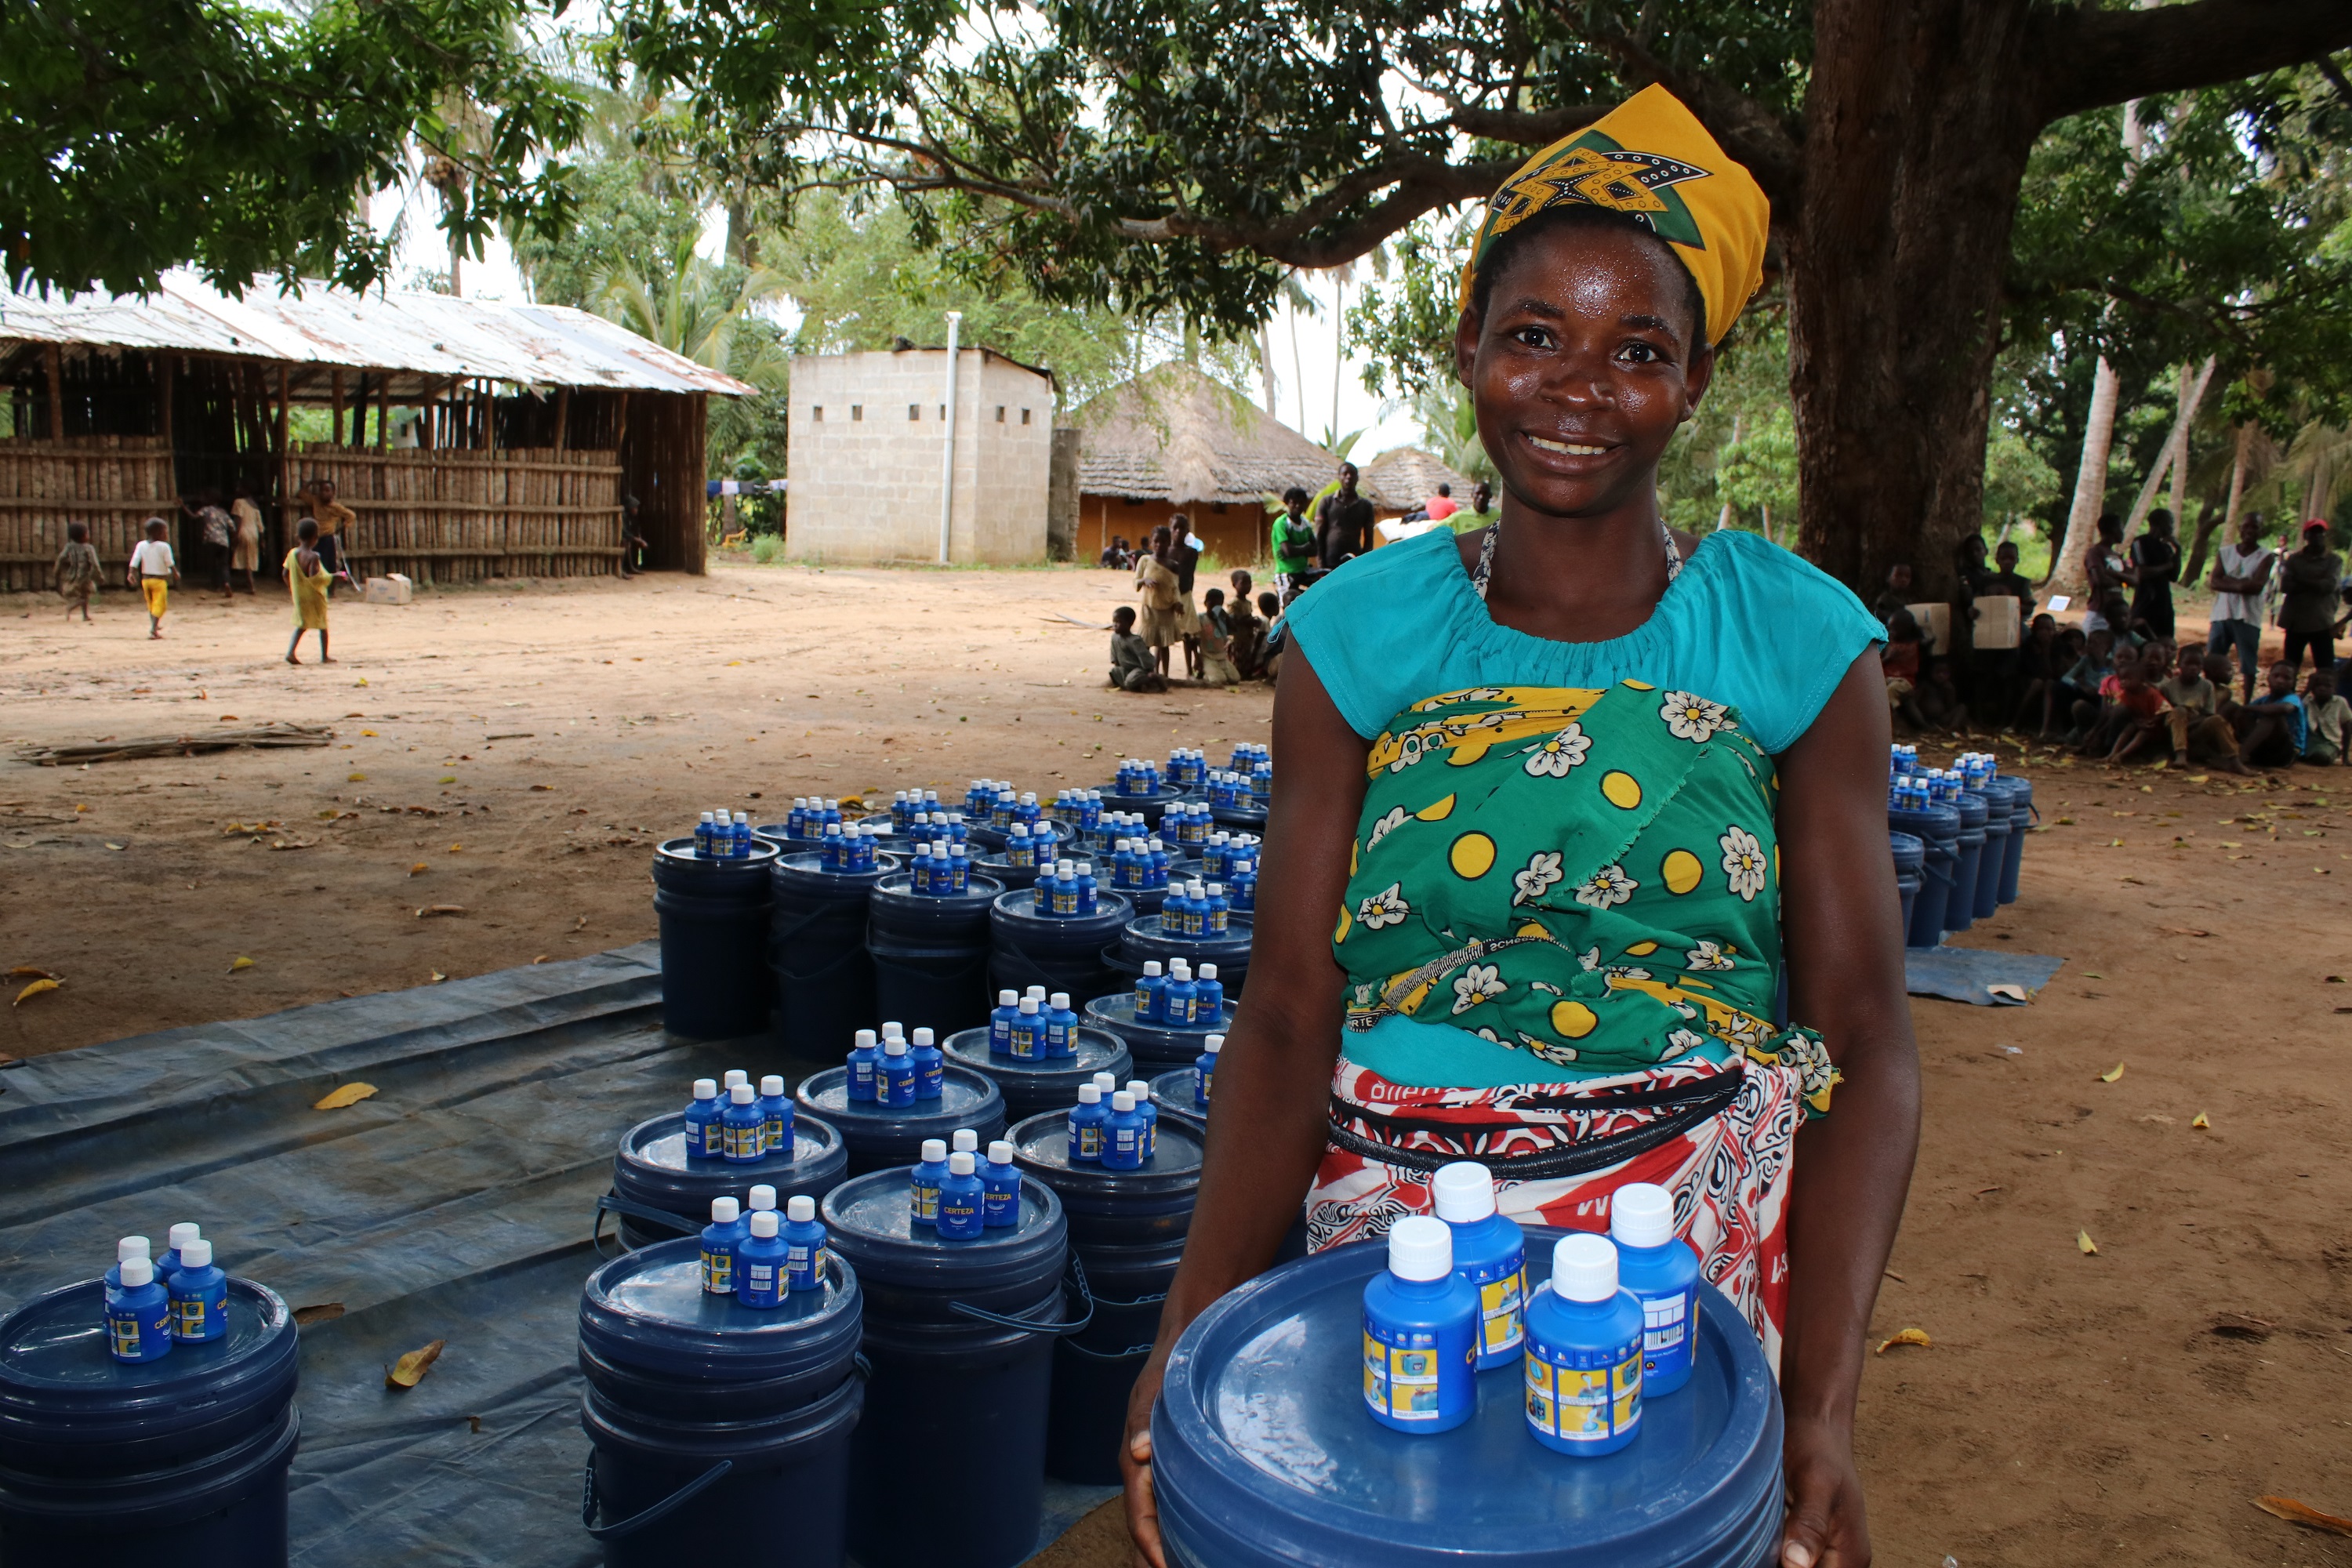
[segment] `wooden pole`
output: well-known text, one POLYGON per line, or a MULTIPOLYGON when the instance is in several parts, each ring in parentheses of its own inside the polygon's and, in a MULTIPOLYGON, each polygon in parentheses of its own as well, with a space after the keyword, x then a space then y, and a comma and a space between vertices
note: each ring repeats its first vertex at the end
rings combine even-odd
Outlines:
POLYGON ((553 449, 560 453, 566 449, 568 442, 569 406, 571 389, 567 386, 559 389, 556 403, 553 449))
POLYGON ((281 363, 278 374, 278 404, 276 426, 276 444, 278 456, 281 523, 285 536, 290 536, 294 528, 294 489, 291 474, 290 433, 290 390, 289 367, 281 363))
POLYGON ((65 437, 61 347, 51 343, 46 350, 46 363, 49 398, 49 437, 54 442, 62 442, 65 437))
POLYGON ((332 410, 331 444, 338 447, 343 446, 344 405, 343 372, 340 366, 331 371, 331 390, 332 410))

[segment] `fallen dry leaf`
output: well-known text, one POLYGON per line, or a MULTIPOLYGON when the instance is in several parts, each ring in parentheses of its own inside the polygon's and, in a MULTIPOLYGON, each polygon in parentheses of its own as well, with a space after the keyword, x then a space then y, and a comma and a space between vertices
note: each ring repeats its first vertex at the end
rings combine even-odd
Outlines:
POLYGON ((408 874, 413 877, 425 873, 429 868, 428 863, 423 862, 413 863, 408 874))
POLYGON ((405 1353, 385 1373, 386 1387, 397 1389, 412 1388, 421 1380, 426 1370, 438 1359, 446 1341, 436 1340, 421 1349, 405 1353))
POLYGON ((2207 1331, 2218 1337, 2260 1342, 2267 1340, 2275 1327, 2271 1321, 2242 1313, 2228 1312, 2221 1314, 2207 1331))
POLYGON ((2210 1130, 2210 1123, 2207 1114, 2200 1111, 2192 1121, 2190 1125, 2192 1129, 2204 1130, 2210 1130))
POLYGON ((377 1094, 377 1088, 371 1084, 357 1081, 342 1085, 314 1104, 314 1110, 326 1110, 344 1109, 377 1094))
POLYGON ((104 848, 112 851, 123 851, 127 849, 127 845, 112 841, 104 841, 104 848))
POLYGON ((230 963, 228 973, 233 973, 253 967, 255 961, 246 956, 237 956, 230 963))
POLYGON ((366 775, 362 773, 352 773, 347 777, 347 783, 358 783, 366 782, 366 775))
POLYGON ((528 787, 532 792, 551 792, 553 786, 543 784, 536 784, 528 787))
POLYGON ((2273 1495, 2264 1495, 2255 1499, 2255 1506, 2264 1511, 2288 1521, 2336 1534, 2352 1536, 2352 1520, 2321 1511, 2295 1500, 2273 1495))
POLYGON ((30 982, 18 992, 11 1006, 19 1005, 31 997, 60 988, 61 983, 51 978, 40 978, 30 982))
POLYGON ((436 970, 431 972, 429 984, 438 984, 446 982, 447 975, 442 972, 436 970))
POLYGON ((1891 1347, 1901 1345, 1914 1345, 1925 1348, 1931 1348, 1933 1341, 1924 1330, 1915 1327, 1905 1329, 1891 1338, 1878 1343, 1874 1354, 1883 1355, 1891 1347))
POLYGON ((543 953, 535 957, 530 963, 535 965, 548 962, 550 955, 543 953))
POLYGON ((2136 1118, 2139 1122, 2167 1125, 2172 1124, 2174 1118, 2160 1112, 2153 1112, 2136 1118))
POLYGON ((2125 1073, 2125 1063, 2119 1062, 2116 1066, 2108 1071, 2099 1075, 2101 1081, 2110 1083, 2116 1082, 2125 1073))
POLYGON ((450 904, 438 904, 418 908, 415 911, 415 917, 420 919, 436 916, 463 914, 466 910, 464 906, 450 904))
POLYGON ((6 973, 8 978, 37 978, 56 980, 61 977, 56 973, 32 965, 20 965, 10 968, 6 973))
POLYGON ((346 1309, 341 1301, 307 1305, 295 1310, 293 1319, 298 1327, 320 1321, 331 1321, 345 1314, 346 1309))
POLYGON ((2211 935, 2210 931, 2203 929, 2168 927, 2158 928, 2162 931, 2168 934, 2197 938, 2206 938, 2211 935))
POLYGON ((2078 1248, 2084 1256, 2098 1256, 2098 1248, 2085 1230, 2078 1231, 2078 1248))

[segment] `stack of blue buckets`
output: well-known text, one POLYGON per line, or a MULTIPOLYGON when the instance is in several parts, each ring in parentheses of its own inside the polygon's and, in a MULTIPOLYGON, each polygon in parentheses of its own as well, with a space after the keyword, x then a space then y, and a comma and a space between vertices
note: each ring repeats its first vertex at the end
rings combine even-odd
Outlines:
POLYGON ((1891 853, 1902 898, 1906 946, 1937 947, 1948 931, 1964 931, 2017 898, 2023 841, 2033 816, 2031 782, 1998 772, 1997 761, 1990 753, 1963 753, 1949 771, 1920 767, 1916 746, 1895 745, 1890 752, 1888 811, 1891 853))

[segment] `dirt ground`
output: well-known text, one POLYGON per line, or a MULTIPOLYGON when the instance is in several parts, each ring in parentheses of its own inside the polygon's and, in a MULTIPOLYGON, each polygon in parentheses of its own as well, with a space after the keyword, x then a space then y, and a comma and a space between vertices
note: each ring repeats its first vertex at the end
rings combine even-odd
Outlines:
MULTIPOLYGON (((159 643, 125 595, 108 595, 92 626, 65 624, 54 598, 0 599, 0 743, 188 734, 277 720, 333 727, 331 746, 47 769, 0 760, 0 963, 54 971, 65 984, 6 1010, 0 1049, 18 1056, 615 946, 653 935, 648 848, 720 802, 772 819, 799 794, 956 788, 982 773, 1043 789, 1105 781, 1119 755, 1265 737, 1271 696, 1262 689, 1132 697, 1102 689, 1103 632, 1125 581, 1097 571, 854 571, 740 565, 693 577, 433 591, 404 608, 336 604, 334 666, 284 666, 285 602, 180 593, 159 643)), ((2047 829, 2031 840, 2021 901, 1961 940, 2065 957, 2034 1006, 2000 1012, 1921 998, 1914 1009, 1927 1071, 1926 1141, 1874 1339, 1917 1326, 1934 1340, 1870 1360, 1859 1436, 1881 1564, 2352 1563, 2352 1543, 2259 1512, 2265 1493, 2352 1514, 2352 1182, 2345 1066, 2352 1048, 2352 773, 2305 769, 2259 781, 2064 764, 2002 754, 2034 779, 2047 829)), ((1104 1520, 1055 1554, 1062 1568, 1108 1568, 1104 1520)))

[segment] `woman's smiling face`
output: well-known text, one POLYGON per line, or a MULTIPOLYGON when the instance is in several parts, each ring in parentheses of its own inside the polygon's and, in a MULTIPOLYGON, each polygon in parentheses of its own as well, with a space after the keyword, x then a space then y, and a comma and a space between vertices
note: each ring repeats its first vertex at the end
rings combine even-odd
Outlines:
POLYGON ((1689 276, 1661 243, 1626 228, 1579 225, 1549 227, 1516 247, 1488 288, 1486 313, 1464 315, 1456 335, 1457 374, 1472 393, 1480 436, 1509 493, 1539 513, 1566 518, 1607 513, 1647 493, 1660 456, 1706 391, 1714 365, 1711 350, 1693 347, 1703 323, 1694 320, 1689 276))

